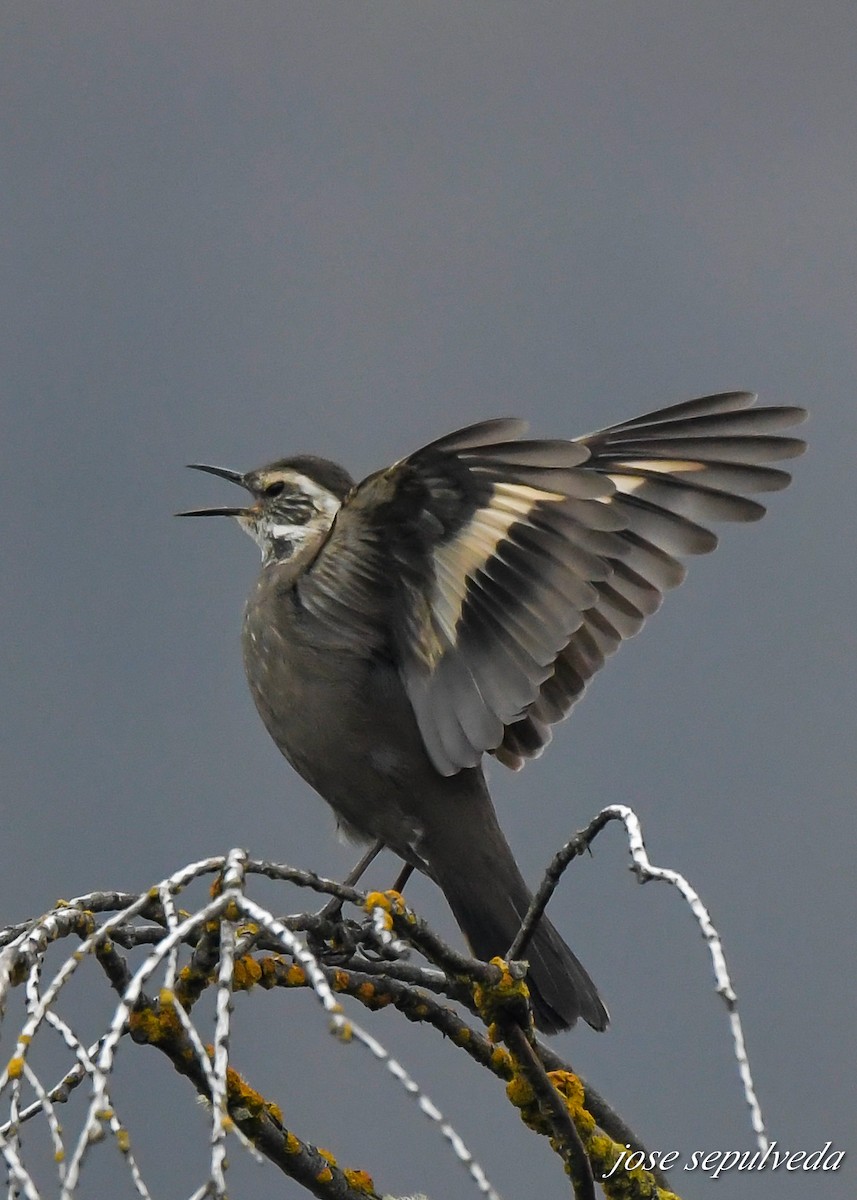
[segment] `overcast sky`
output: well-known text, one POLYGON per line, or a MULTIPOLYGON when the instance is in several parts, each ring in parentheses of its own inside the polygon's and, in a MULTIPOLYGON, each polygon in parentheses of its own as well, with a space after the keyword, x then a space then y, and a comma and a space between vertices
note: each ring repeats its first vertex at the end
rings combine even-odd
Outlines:
MULTIPOLYGON (((515 777, 493 766, 492 791, 525 873, 534 880, 556 847, 608 802, 635 805, 654 861, 682 870, 701 892, 724 935, 770 1134, 789 1149, 854 1146, 855 434, 857 27, 853 4, 661 0, 633 3, 386 2, 18 2, 4 5, 0 43, 3 184, 2 619, 4 824, 0 847, 0 924, 95 887, 144 888, 188 861, 232 847, 341 875, 354 855, 335 840, 327 810, 277 755, 247 697, 237 641, 242 603, 258 566, 253 544, 227 523, 174 522, 174 510, 229 501, 218 482, 182 470, 192 460, 246 469, 300 450, 323 454, 360 476, 462 423, 504 414, 527 417, 535 434, 569 437, 672 401, 736 387, 758 389, 765 402, 808 405, 810 451, 761 525, 730 529, 640 637, 609 664, 543 759, 515 777)), ((741 1148, 753 1144, 704 947, 677 895, 633 882, 617 829, 569 873, 551 911, 599 985, 614 1017, 607 1035, 577 1030, 556 1042, 657 1149, 741 1148)), ((374 1172, 383 1191, 425 1190, 434 1200, 475 1194, 441 1143, 388 1077, 327 1038, 320 1013, 288 996, 259 995, 239 1003, 238 1067, 286 1110, 297 1133, 374 1172)), ((507 1200, 567 1195, 555 1158, 526 1133, 496 1087, 435 1037, 389 1015, 373 1025, 465 1137, 507 1200)), ((181 1196, 196 1186, 174 1126, 204 1150, 205 1115, 157 1062, 150 1087, 170 1087, 171 1123, 156 1146, 133 1127, 156 1195, 181 1196)), ((853 1197, 853 1160, 836 1176, 675 1180, 682 1196, 853 1197)), ((233 1196, 301 1195, 233 1150, 233 1196)), ((443 902, 419 881, 411 900, 451 934, 443 902)), ((373 882, 392 883, 389 861, 373 882)))

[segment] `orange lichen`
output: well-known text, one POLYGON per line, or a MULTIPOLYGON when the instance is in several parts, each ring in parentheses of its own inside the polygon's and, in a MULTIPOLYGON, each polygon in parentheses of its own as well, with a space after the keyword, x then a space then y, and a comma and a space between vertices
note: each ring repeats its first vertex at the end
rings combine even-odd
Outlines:
POLYGON ((292 964, 288 969, 286 975, 288 985, 294 987, 306 985, 307 979, 306 972, 303 967, 297 964, 292 964))
POLYGON ((177 1041, 183 1034, 181 1022, 174 1005, 174 993, 168 989, 161 989, 158 1006, 145 1005, 132 1011, 129 1017, 129 1029, 135 1040, 148 1042, 153 1045, 177 1041))
POLYGON ((245 955, 235 961, 233 969, 233 986, 235 990, 249 991, 262 978, 262 966, 250 955, 245 955))
POLYGON ((248 1132, 246 1126, 247 1122, 257 1123, 272 1115, 269 1103, 261 1094, 250 1086, 234 1068, 228 1066, 226 1076, 228 1105, 231 1116, 244 1127, 244 1133, 248 1132))
POLYGON ((352 1189, 359 1192, 364 1192, 367 1194, 374 1192, 374 1183, 373 1179, 367 1172, 357 1169, 344 1169, 343 1174, 347 1182, 352 1189))

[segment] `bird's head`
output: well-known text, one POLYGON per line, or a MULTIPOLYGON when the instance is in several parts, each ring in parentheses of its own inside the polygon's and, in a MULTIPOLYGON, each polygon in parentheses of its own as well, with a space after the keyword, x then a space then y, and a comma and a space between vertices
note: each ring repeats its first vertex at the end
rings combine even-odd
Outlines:
POLYGON ((336 464, 313 456, 294 456, 243 474, 224 468, 201 464, 188 464, 191 468, 221 477, 239 485, 249 493, 251 500, 246 506, 205 508, 176 514, 182 516, 232 516, 259 545, 265 562, 282 562, 310 558, 327 534, 343 501, 354 483, 346 472, 336 464))

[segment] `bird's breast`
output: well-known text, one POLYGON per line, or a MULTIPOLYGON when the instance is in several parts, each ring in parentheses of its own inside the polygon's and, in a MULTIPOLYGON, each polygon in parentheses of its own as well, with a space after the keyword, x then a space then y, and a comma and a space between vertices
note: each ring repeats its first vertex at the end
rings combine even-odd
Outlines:
POLYGON ((294 768, 328 802, 349 830, 364 838, 380 838, 401 850, 414 844, 419 807, 414 800, 451 783, 438 775, 428 758, 413 713, 394 663, 357 639, 334 646, 314 629, 313 621, 286 595, 273 604, 255 595, 246 606, 242 638, 245 669, 255 704, 271 737, 294 768))

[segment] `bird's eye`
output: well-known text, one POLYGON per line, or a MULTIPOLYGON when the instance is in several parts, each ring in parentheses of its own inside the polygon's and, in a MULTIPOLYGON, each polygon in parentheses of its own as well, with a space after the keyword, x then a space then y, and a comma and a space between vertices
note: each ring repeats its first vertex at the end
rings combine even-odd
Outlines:
POLYGON ((284 482, 280 480, 271 483, 264 488, 264 495, 268 497, 275 497, 281 494, 284 489, 284 482))

